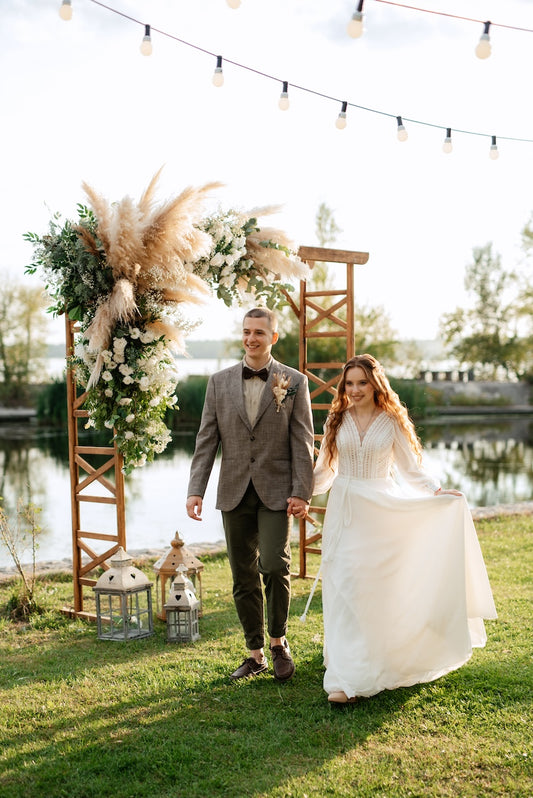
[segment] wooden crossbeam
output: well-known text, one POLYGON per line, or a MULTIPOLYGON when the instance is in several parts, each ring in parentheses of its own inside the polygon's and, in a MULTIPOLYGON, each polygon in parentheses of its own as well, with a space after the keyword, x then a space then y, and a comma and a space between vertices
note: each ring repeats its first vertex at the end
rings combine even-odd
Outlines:
POLYGON ((98 446, 80 445, 78 423, 88 417, 88 412, 83 406, 88 394, 85 390, 79 394, 74 372, 70 364, 69 356, 74 352, 74 335, 78 330, 77 326, 66 317, 65 324, 66 329, 67 377, 67 396, 72 530, 73 576, 74 597, 72 607, 65 607, 62 611, 72 617, 95 619, 95 615, 84 611, 84 588, 94 587, 96 580, 87 575, 97 567, 107 567, 106 562, 120 547, 126 547, 125 520, 124 477, 122 470, 123 460, 115 446, 98 446), (84 503, 111 505, 114 509, 116 532, 87 531, 82 528, 81 509, 84 503), (99 484, 106 490, 106 496, 92 495, 83 493, 91 484, 99 484), (105 544, 105 550, 98 551, 87 540, 105 544), (94 457, 106 457, 104 463, 93 463, 94 457), (110 470, 114 470, 114 481, 105 476, 110 470), (89 559, 83 563, 84 556, 89 559))
MULTIPOLYGON (((308 290, 305 281, 300 282, 300 307, 294 307, 294 301, 289 303, 299 320, 300 338, 299 368, 308 378, 309 382, 317 386, 310 391, 312 410, 327 410, 331 405, 314 401, 315 397, 327 392, 335 396, 335 385, 338 380, 338 374, 332 378, 325 380, 313 372, 317 370, 332 369, 341 370, 346 360, 354 355, 354 289, 353 266, 365 264, 368 260, 369 254, 364 252, 316 247, 299 247, 298 256, 312 268, 317 262, 340 264, 346 264, 346 284, 344 288, 327 290, 308 290), (346 357, 344 362, 309 362, 307 356, 308 342, 313 339, 332 339, 343 338, 346 342, 346 357), (322 325, 330 325, 329 329, 316 329, 322 325), (346 318, 339 315, 342 310, 346 318)), ((299 577, 307 577, 307 562, 306 557, 308 553, 320 553, 321 549, 316 544, 321 540, 321 533, 317 531, 311 537, 307 537, 306 522, 300 520, 300 564, 299 577)), ((325 509, 312 506, 310 513, 325 513, 325 509)), ((323 436, 314 436, 317 443, 323 436)))

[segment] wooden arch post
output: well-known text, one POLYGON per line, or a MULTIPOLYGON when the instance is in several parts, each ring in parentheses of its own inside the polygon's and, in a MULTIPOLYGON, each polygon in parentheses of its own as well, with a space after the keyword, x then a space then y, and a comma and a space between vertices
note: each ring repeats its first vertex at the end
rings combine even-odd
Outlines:
MULTIPOLYGON (((106 561, 121 547, 126 548, 124 479, 122 456, 116 446, 85 446, 79 444, 78 426, 80 419, 88 419, 88 411, 83 409, 86 392, 79 394, 73 368, 67 368, 67 400, 71 505, 74 602, 72 607, 63 607, 62 612, 70 616, 96 620, 96 614, 84 610, 84 587, 92 587, 97 580, 86 576, 99 565, 107 569, 106 561), (109 524, 109 515, 112 515, 112 528, 108 533, 83 529, 81 508, 84 503, 106 505, 115 509, 106 515, 105 521, 109 524), (95 552, 93 542, 104 542, 105 551, 95 552), (107 475, 113 471, 114 475, 113 482, 107 475)), ((67 361, 74 351, 76 324, 66 317, 66 347, 67 361)))
MULTIPOLYGON (((354 264, 362 265, 368 261, 369 254, 364 252, 304 246, 299 248, 298 256, 312 268, 316 262, 346 264, 346 286, 337 290, 308 291, 306 281, 300 281, 300 301, 299 308, 288 293, 287 298, 298 319, 300 327, 299 350, 299 370, 307 376, 310 384, 311 404, 313 410, 327 410, 330 404, 317 401, 317 397, 325 393, 335 395, 335 385, 345 361, 354 355, 354 264), (345 357, 343 361, 318 362, 308 360, 308 344, 310 340, 319 338, 340 338, 345 340, 345 357), (335 369, 335 375, 329 379, 324 379, 319 373, 325 369, 335 369)), ((322 553, 318 545, 321 538, 320 531, 307 536, 306 521, 299 520, 299 577, 307 577, 307 553, 322 553)), ((311 505, 310 516, 324 516, 325 508, 311 505)), ((315 441, 320 441, 323 436, 316 433, 315 441)))

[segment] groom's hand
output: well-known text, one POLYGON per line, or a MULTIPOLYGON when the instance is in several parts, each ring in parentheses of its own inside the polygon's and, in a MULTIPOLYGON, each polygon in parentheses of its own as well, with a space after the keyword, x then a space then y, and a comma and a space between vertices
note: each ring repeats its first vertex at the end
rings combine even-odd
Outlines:
POLYGON ((202 505, 202 497, 193 495, 188 497, 186 504, 186 509, 188 516, 194 520, 201 521, 202 505))
POLYGON ((287 501, 288 505, 287 510, 287 516, 294 516, 300 518, 305 518, 308 512, 309 507, 309 503, 302 499, 298 497, 290 497, 287 501))

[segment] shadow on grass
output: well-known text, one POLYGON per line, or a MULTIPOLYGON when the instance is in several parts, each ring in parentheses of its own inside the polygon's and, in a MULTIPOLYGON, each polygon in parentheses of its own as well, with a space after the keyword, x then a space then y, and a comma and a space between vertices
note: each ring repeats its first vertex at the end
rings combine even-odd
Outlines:
POLYGON ((485 715, 520 697, 508 675, 515 672, 517 687, 520 680, 520 664, 509 658, 506 662, 473 662, 437 682, 383 693, 348 706, 331 707, 322 688, 323 673, 319 615, 309 617, 309 625, 296 627, 297 617, 291 617, 297 673, 289 683, 279 684, 267 673, 249 681, 231 683, 227 676, 241 652, 241 637, 235 633, 235 614, 228 609, 219 611, 216 626, 225 612, 231 620, 227 635, 211 635, 209 617, 205 618, 201 642, 180 646, 165 644, 163 623, 157 622, 154 637, 122 644, 96 640, 94 628, 79 624, 70 627, 70 637, 54 636, 38 648, 23 646, 2 666, 4 695, 11 693, 13 723, 4 730, 0 798, 29 794, 91 798, 112 793, 117 798, 173 798, 183 793, 191 798, 256 796, 270 794, 296 778, 325 768, 330 761, 364 745, 381 727, 408 722, 417 709, 440 724, 451 695, 474 718, 482 705, 485 715), (38 700, 29 691, 32 681, 42 684, 38 700))

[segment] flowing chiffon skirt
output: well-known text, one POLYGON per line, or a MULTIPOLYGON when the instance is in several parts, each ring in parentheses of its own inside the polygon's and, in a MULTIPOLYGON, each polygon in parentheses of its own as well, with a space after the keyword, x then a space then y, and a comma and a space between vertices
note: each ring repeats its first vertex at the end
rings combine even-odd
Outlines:
POLYGON ((397 494, 392 480, 380 479, 360 480, 338 476, 331 489, 324 524, 322 547, 322 582, 324 625, 324 688, 328 693, 341 690, 349 697, 374 695, 383 690, 431 681, 463 665, 471 656, 472 648, 485 646, 486 637, 483 619, 496 618, 496 609, 477 536, 465 497, 449 495, 408 498, 397 494))

